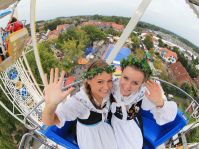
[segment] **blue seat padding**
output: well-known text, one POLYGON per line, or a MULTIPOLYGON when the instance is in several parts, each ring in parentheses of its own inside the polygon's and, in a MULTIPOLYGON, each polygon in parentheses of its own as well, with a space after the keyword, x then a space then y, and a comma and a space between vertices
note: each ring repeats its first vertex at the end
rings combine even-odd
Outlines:
POLYGON ((150 149, 155 148, 162 144, 168 140, 173 136, 179 132, 188 122, 186 118, 180 110, 178 110, 178 112, 174 121, 168 123, 160 126, 161 125, 158 125, 153 117, 153 115, 148 111, 146 111, 142 110, 143 127, 144 131, 144 147, 145 149, 150 148, 150 149))
MULTIPOLYGON (((154 149, 168 140, 182 129, 188 122, 186 118, 181 111, 178 110, 177 116, 176 116, 175 120, 166 124, 161 126, 157 124, 152 114, 148 111, 146 111, 142 110, 143 127, 144 131, 144 149, 154 149)), ((79 149, 79 148, 76 141, 76 132, 72 131, 71 130, 71 126, 75 126, 76 125, 76 121, 72 121, 70 122, 66 122, 64 126, 61 128, 59 128, 55 126, 51 126, 49 127, 45 130, 41 130, 41 131, 44 135, 58 144, 62 145, 68 149, 79 149)))
POLYGON ((64 123, 66 124, 61 128, 56 127, 58 126, 49 126, 47 129, 39 131, 46 136, 48 138, 52 140, 56 143, 65 147, 68 149, 79 149, 79 148, 76 141, 76 132, 74 132, 71 130, 71 126, 73 127, 72 129, 74 129, 75 124, 76 126, 76 121, 68 121, 64 123))

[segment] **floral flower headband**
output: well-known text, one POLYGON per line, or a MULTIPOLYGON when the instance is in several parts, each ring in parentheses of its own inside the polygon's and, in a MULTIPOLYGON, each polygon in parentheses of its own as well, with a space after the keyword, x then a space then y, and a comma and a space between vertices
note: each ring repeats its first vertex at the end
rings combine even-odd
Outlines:
POLYGON ((125 59, 123 58, 120 63, 121 68, 123 69, 127 67, 128 66, 134 66, 138 68, 142 71, 143 71, 146 76, 150 76, 152 73, 152 71, 148 63, 147 64, 147 60, 146 58, 140 59, 136 58, 138 57, 133 57, 133 55, 129 55, 127 59, 125 59))
POLYGON ((110 73, 111 73, 115 72, 115 68, 114 65, 110 65, 108 66, 107 66, 103 68, 92 68, 86 72, 84 73, 83 74, 81 78, 84 79, 91 79, 97 75, 100 74, 105 71, 105 72, 110 73))

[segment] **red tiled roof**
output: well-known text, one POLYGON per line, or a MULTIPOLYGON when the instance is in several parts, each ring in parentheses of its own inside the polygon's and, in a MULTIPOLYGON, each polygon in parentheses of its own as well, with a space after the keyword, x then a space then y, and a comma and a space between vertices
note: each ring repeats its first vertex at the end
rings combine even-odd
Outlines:
POLYGON ((123 30, 124 28, 124 26, 122 25, 117 24, 114 22, 96 22, 88 21, 90 22, 85 22, 81 25, 92 25, 102 27, 111 27, 117 30, 123 30))
POLYGON ((117 30, 123 30, 125 28, 123 27, 125 26, 114 23, 112 23, 112 27, 116 29, 117 30))
POLYGON ((56 30, 52 30, 54 31, 50 31, 48 35, 48 36, 55 35, 59 35, 59 32, 56 30))
POLYGON ((176 81, 181 85, 186 82, 190 84, 191 84, 191 81, 189 75, 185 74, 177 76, 176 77, 176 81))
POLYGON ((164 56, 167 58, 173 56, 175 58, 176 58, 177 61, 177 54, 176 53, 166 48, 160 48, 160 51, 165 51, 166 53, 164 56))
POLYGON ((58 25, 56 29, 56 30, 60 32, 67 29, 70 25, 68 24, 61 24, 63 25, 58 25))
POLYGON ((181 85, 186 82, 190 83, 191 85, 191 79, 188 73, 181 63, 180 62, 176 62, 176 63, 170 65, 170 68, 176 80, 177 80, 180 85, 181 85))
POLYGON ((170 67, 174 74, 177 75, 188 74, 188 73, 181 63, 180 62, 176 62, 176 63, 170 65, 170 67))
POLYGON ((73 76, 69 76, 66 81, 65 80, 64 86, 66 86, 74 82, 75 81, 75 77, 73 76))

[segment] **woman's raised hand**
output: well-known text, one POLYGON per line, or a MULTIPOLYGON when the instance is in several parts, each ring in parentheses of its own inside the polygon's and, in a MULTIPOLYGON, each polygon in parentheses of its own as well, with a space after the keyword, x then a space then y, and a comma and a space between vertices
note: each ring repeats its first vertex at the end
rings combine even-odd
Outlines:
POLYGON ((145 92, 145 96, 151 101, 158 107, 162 107, 164 104, 163 96, 162 93, 161 86, 159 84, 152 80, 148 80, 145 84, 146 88, 147 86, 148 91, 145 92))
POLYGON ((71 93, 74 88, 71 88, 65 91, 62 91, 62 84, 64 80, 64 77, 65 73, 63 70, 60 78, 59 80, 59 69, 57 68, 56 67, 54 72, 54 70, 53 67, 50 71, 50 79, 48 83, 47 75, 46 74, 44 79, 45 83, 44 81, 45 89, 44 87, 45 100, 46 104, 49 104, 53 106, 53 105, 56 106, 65 99, 65 97, 71 93))

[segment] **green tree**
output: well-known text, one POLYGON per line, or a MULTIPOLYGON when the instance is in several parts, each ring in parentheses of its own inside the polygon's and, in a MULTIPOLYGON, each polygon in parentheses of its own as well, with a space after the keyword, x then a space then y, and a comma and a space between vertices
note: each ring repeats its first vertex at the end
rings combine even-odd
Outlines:
POLYGON ((90 25, 86 26, 83 26, 81 29, 85 31, 88 35, 91 42, 97 41, 100 40, 104 40, 106 38, 106 34, 98 28, 94 26, 90 25))
MULTIPOLYGON (((61 69, 62 68, 63 68, 60 61, 57 60, 53 52, 52 53, 51 44, 50 42, 43 42, 38 45, 38 47, 39 53, 42 66, 44 73, 49 73, 49 72, 51 68, 55 68, 57 67, 61 69)), ((28 61, 34 76, 35 76, 36 79, 38 83, 42 83, 41 78, 39 74, 35 59, 35 57, 33 51, 27 54, 27 59, 28 61)))
POLYGON ((161 40, 163 39, 158 39, 158 46, 161 47, 165 47, 165 43, 161 40))
MULTIPOLYGON (((57 48, 61 48, 61 44, 65 44, 63 43, 69 40, 76 40, 78 46, 79 42, 80 43, 84 45, 85 45, 85 47, 88 45, 89 41, 89 35, 84 31, 78 28, 73 28, 71 29, 70 29, 66 32, 63 33, 59 35, 58 39, 57 44, 59 47, 57 48)), ((84 50, 83 48, 82 50, 84 50)))
POLYGON ((199 142, 199 128, 198 127, 190 131, 187 135, 188 137, 187 138, 187 142, 191 143, 194 142, 199 142))
POLYGON ((192 55, 192 64, 197 65, 199 64, 199 56, 194 59, 194 56, 196 55, 192 55))
POLYGON ((151 58, 154 58, 155 57, 155 53, 154 48, 151 48, 149 51, 149 52, 151 56, 151 58))
POLYGON ((44 42, 38 45, 38 46, 41 62, 42 66, 44 70, 44 72, 49 72, 51 68, 57 68, 55 67, 61 68, 61 66, 59 62, 56 58, 50 46, 51 44, 48 42, 44 42))
POLYGON ((46 22, 44 25, 44 28, 47 32, 48 29, 52 31, 53 30, 57 28, 57 26, 65 23, 66 22, 62 20, 58 18, 59 19, 57 19, 53 21, 46 22))
POLYGON ((135 56, 140 59, 143 59, 145 57, 145 53, 141 48, 137 48, 134 53, 135 53, 135 56))
MULTIPOLYGON (((163 69, 160 68, 162 71, 160 75, 160 78, 164 80, 169 82, 170 81, 169 78, 168 72, 167 72, 163 69)), ((155 66, 154 65, 154 67, 155 67, 155 66)), ((158 67, 158 66, 157 65, 157 67, 158 67)), ((160 65, 160 67, 161 67, 161 66, 160 65)))
POLYGON ((58 39, 56 43, 56 48, 60 49, 64 54, 65 57, 74 58, 73 61, 74 61, 80 57, 82 55, 86 48, 89 44, 89 35, 84 31, 80 29, 76 28, 72 29, 71 29, 64 33, 60 35, 59 35, 58 39))
POLYGON ((121 32, 115 30, 111 27, 109 28, 108 29, 104 31, 107 35, 110 34, 114 36, 120 36, 121 34, 121 32))
MULTIPOLYGON (((187 96, 185 95, 180 92, 179 91, 179 90, 164 83, 161 84, 161 85, 163 89, 166 94, 170 94, 174 95, 178 97, 184 98, 187 96)), ((161 78, 165 80, 170 81, 166 79, 168 79, 168 77, 165 72, 161 73, 164 75, 161 75, 161 78)), ((177 85, 177 83, 172 83, 175 85, 177 85)))
POLYGON ((157 58, 153 60, 155 61, 153 63, 155 68, 163 71, 163 69, 162 60, 157 58))
POLYGON ((76 33, 76 29, 75 28, 71 28, 73 29, 70 29, 63 33, 58 36, 58 41, 60 44, 66 42, 64 41, 76 39, 78 38, 76 33))
POLYGON ((185 83, 181 85, 181 89, 182 89, 193 97, 194 96, 194 92, 192 86, 187 83, 185 83))
POLYGON ((188 68, 187 66, 186 68, 189 74, 192 78, 196 78, 199 74, 199 70, 196 69, 195 65, 191 64, 188 64, 188 68))
POLYGON ((30 67, 33 74, 36 80, 39 84, 42 84, 42 81, 40 76, 39 73, 36 63, 35 58, 34 52, 32 51, 27 54, 26 55, 28 62, 31 67, 30 67))
MULTIPOLYGON (((21 124, 8 113, 0 106, 0 140, 0 148, 3 149, 12 149, 17 148, 17 146, 21 138, 23 134, 27 132, 27 131, 23 125, 21 124), (20 139, 16 138, 16 134, 18 134, 18 136, 20 139), (14 137, 11 137, 12 136, 14 137)), ((7 99, 1 89, 0 92, 0 101, 4 103, 9 109, 13 109, 8 106, 11 104, 7 99)))
POLYGON ((69 40, 65 42, 64 43, 62 47, 63 51, 64 51, 65 59, 69 64, 69 62, 72 63, 76 62, 79 57, 82 56, 83 52, 82 48, 83 49, 86 47, 82 44, 80 43, 82 42, 78 42, 75 40, 69 40))
POLYGON ((147 35, 144 40, 143 42, 148 50, 154 47, 153 44, 153 42, 152 35, 147 35))
POLYGON ((134 44, 132 44, 134 49, 139 48, 140 48, 140 40, 137 35, 133 34, 132 33, 131 39, 133 43, 134 44))
POLYGON ((157 37, 161 39, 162 39, 161 35, 158 34, 157 37))

